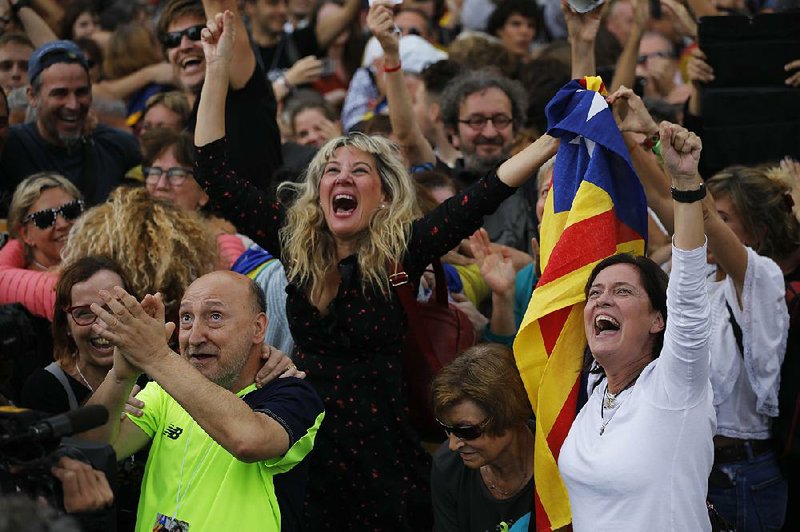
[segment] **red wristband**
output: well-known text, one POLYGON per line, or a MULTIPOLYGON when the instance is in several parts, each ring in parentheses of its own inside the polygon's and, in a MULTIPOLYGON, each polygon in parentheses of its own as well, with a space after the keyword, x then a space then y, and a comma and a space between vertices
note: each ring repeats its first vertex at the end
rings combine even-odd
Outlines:
POLYGON ((401 70, 402 64, 400 61, 396 66, 392 67, 386 67, 385 64, 383 69, 384 73, 389 73, 396 72, 400 70, 401 70))

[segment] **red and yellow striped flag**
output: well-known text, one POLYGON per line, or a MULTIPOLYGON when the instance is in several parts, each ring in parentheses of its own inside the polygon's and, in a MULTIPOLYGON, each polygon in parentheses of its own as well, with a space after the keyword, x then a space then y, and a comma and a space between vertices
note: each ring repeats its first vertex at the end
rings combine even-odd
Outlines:
POLYGON ((540 238, 542 275, 532 297, 514 344, 515 358, 536 417, 536 432, 534 460, 536 529, 542 532, 557 529, 572 523, 567 492, 559 474, 557 462, 560 450, 575 417, 586 340, 583 326, 584 286, 593 267, 602 259, 619 252, 644 253, 647 224, 646 202, 642 188, 631 164, 628 153, 605 99, 605 89, 600 78, 589 77, 566 84, 547 106, 549 134, 561 139, 554 169, 553 184, 546 203, 540 238))

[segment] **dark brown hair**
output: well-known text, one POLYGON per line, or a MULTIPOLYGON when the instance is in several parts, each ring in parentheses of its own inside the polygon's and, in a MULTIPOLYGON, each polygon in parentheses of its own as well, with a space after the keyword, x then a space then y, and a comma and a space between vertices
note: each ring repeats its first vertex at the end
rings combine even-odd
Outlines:
POLYGON ((125 274, 117 263, 109 257, 96 255, 83 257, 68 265, 63 269, 55 288, 56 294, 52 330, 54 346, 54 359, 63 363, 71 358, 77 349, 75 342, 69 333, 68 315, 66 309, 72 305, 71 290, 74 285, 86 281, 100 271, 107 270, 116 274, 123 280, 122 288, 130 292, 130 284, 125 274))
POLYGON ((153 161, 172 148, 176 160, 181 164, 187 167, 192 168, 194 161, 194 142, 191 134, 185 131, 176 131, 166 128, 155 128, 142 134, 140 139, 142 146, 143 162, 143 166, 148 166, 152 165, 153 161))

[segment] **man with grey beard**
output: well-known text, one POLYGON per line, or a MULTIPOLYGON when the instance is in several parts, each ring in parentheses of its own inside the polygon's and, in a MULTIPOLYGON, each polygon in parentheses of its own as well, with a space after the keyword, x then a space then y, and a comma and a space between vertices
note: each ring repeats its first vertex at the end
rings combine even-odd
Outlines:
POLYGON ((141 162, 138 145, 133 135, 101 125, 89 125, 88 115, 92 102, 91 83, 86 59, 78 47, 70 41, 52 41, 35 50, 29 62, 28 75, 31 84, 28 90, 29 105, 35 112, 36 120, 31 123, 13 126, 0 161, 0 217, 7 215, 7 203, 2 199, 10 198, 17 184, 30 174, 43 171, 54 171, 63 175, 77 186, 90 206, 104 201, 111 190, 121 182, 126 172, 141 162))
MULTIPOLYGON (((493 71, 480 70, 466 72, 456 77, 443 91, 440 100, 442 120, 454 147, 460 150, 462 156, 454 170, 454 177, 463 185, 471 184, 509 158, 516 134, 523 123, 527 107, 527 97, 521 84, 493 71)), ((531 204, 525 197, 523 187, 517 193, 505 200, 493 215, 485 217, 484 225, 492 242, 506 245, 528 252, 530 239, 535 234, 531 204)))

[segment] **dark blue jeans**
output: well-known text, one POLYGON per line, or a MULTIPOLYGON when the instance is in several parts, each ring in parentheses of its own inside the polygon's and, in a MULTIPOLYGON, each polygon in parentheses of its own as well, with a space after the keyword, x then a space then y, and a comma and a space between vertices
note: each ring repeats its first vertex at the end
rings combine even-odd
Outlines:
POLYGON ((787 499, 787 480, 781 475, 775 452, 768 452, 754 457, 751 452, 746 460, 713 465, 716 471, 711 477, 724 478, 726 482, 712 481, 709 485, 708 498, 722 517, 735 526, 737 532, 753 532, 780 531, 785 518, 787 499))

